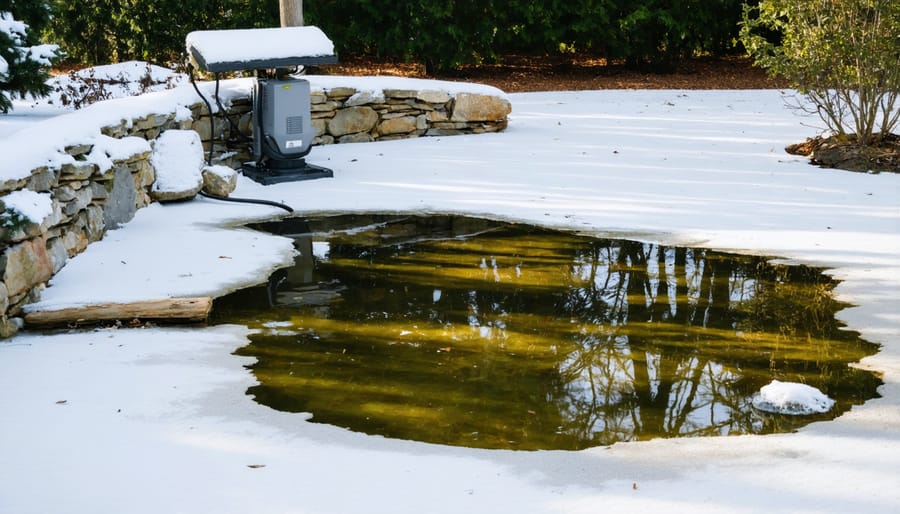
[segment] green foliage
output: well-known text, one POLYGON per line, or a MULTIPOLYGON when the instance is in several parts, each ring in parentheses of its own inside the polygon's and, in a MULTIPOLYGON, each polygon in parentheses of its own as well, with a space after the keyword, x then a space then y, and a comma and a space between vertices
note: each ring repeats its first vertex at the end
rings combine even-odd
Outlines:
POLYGON ((328 0, 308 3, 305 9, 310 23, 320 26, 335 41, 341 55, 369 55, 422 61, 435 70, 452 68, 460 64, 490 60, 500 53, 548 53, 576 51, 656 67, 669 66, 677 59, 701 53, 722 53, 732 50, 741 13, 742 0, 689 0, 677 3, 665 0, 549 0, 542 2, 511 0, 504 2, 471 0, 456 2, 429 0, 404 0, 386 5, 368 0, 328 0))
POLYGON ((424 63, 429 72, 446 70, 464 63, 478 62, 494 57, 493 44, 496 32, 494 11, 503 7, 490 0, 483 1, 439 2, 432 0, 400 0, 387 5, 366 0, 326 0, 307 3, 304 8, 308 23, 321 27, 335 43, 339 55, 369 55, 381 58, 393 58, 407 60, 418 60, 424 63))
MULTIPOLYGON (((653 66, 669 66, 678 59, 701 53, 720 53, 732 50, 741 11, 742 0, 687 0, 678 3, 667 0, 546 0, 540 3, 526 0, 459 0, 399 0, 389 3, 366 0, 316 0, 303 6, 307 24, 320 26, 333 41, 340 56, 362 55, 423 62, 429 71, 444 71, 462 64, 490 62, 503 53, 538 53, 577 52, 653 66)), ((212 0, 55 0, 52 30, 70 57, 80 62, 98 64, 135 58, 161 62, 176 60, 183 50, 184 36, 192 30, 278 26, 278 1, 212 0)))
POLYGON ((649 64, 655 67, 671 68, 676 61, 701 52, 723 53, 730 49, 737 32, 737 22, 740 18, 742 2, 731 0, 687 0, 676 3, 666 0, 650 0, 636 3, 624 1, 619 1, 619 34, 623 41, 622 47, 624 52, 619 56, 637 64, 649 64))
POLYGON ((50 28, 51 33, 59 40, 68 57, 76 62, 88 64, 101 64, 137 59, 163 63, 180 61, 187 33, 197 30, 278 26, 278 0, 267 0, 249 3, 241 0, 56 0, 53 5, 54 16, 50 28))
POLYGON ((39 45, 35 31, 29 29, 27 24, 13 17, 20 10, 39 25, 47 21, 47 13, 42 2, 30 0, 0 0, 0 112, 5 113, 10 109, 12 98, 31 94, 39 96, 48 93, 48 88, 45 83, 49 77, 47 69, 58 56, 58 48, 54 45, 39 45))
POLYGON ((749 54, 772 74, 789 79, 796 89, 807 97, 816 112, 830 130, 842 136, 852 132, 859 144, 864 145, 879 141, 896 127, 900 118, 900 65, 900 3, 895 0, 763 0, 757 8, 745 8, 739 36, 749 54))

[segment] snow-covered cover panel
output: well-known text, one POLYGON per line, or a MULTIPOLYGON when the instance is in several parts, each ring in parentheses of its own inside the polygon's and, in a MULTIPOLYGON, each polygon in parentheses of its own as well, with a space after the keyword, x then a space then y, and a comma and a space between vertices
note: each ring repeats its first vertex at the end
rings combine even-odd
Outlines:
POLYGON ((799 383, 783 382, 774 379, 771 383, 761 388, 758 394, 752 401, 754 407, 765 412, 792 415, 806 415, 824 413, 830 410, 836 402, 814 387, 799 383))
POLYGON ((312 26, 295 27, 196 31, 189 33, 186 38, 187 51, 201 70, 217 72, 279 68, 306 65, 328 64, 337 62, 333 43, 318 27, 312 26))

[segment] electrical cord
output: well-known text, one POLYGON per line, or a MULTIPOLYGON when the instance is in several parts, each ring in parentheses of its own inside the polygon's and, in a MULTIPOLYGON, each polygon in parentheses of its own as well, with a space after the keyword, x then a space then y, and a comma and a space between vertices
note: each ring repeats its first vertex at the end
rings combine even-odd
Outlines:
POLYGON ((224 197, 207 193, 201 190, 199 194, 204 197, 215 200, 239 203, 247 203, 265 205, 276 207, 283 209, 290 213, 294 212, 293 208, 283 203, 266 200, 231 197, 224 197))
MULTIPOLYGON (((210 138, 211 140, 207 158, 207 165, 212 165, 213 153, 213 146, 212 141, 214 140, 215 128, 215 123, 213 113, 212 105, 200 90, 195 80, 193 64, 189 62, 188 65, 189 75, 189 79, 194 89, 206 106, 208 110, 210 122, 210 138)), ((217 76, 217 87, 218 85, 218 73, 217 76)))

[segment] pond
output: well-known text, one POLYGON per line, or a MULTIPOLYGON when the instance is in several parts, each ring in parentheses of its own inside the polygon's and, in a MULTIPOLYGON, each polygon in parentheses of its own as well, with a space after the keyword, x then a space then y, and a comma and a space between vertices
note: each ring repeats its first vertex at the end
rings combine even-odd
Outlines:
POLYGON ((267 285, 243 290, 215 301, 213 322, 243 324, 255 329, 250 344, 236 353, 257 358, 250 368, 259 383, 248 390, 256 402, 281 411, 312 414, 311 422, 327 423, 370 434, 449 445, 499 449, 576 449, 649 438, 788 432, 812 421, 830 419, 877 395, 879 377, 849 365, 878 350, 834 319, 843 306, 832 297, 835 281, 811 267, 773 264, 771 259, 619 239, 600 239, 537 227, 458 216, 409 216, 372 214, 293 219, 258 227, 294 238, 298 254, 295 266, 277 271, 267 285), (766 414, 751 407, 752 396, 773 379, 815 386, 837 402, 825 415, 796 417, 766 414))

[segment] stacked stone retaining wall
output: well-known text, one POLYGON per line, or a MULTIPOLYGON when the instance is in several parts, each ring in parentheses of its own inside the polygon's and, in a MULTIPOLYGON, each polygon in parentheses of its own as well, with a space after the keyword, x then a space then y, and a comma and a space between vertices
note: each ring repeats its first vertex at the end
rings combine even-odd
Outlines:
MULTIPOLYGON (((22 327, 21 316, 25 305, 37 300, 50 278, 62 268, 68 260, 86 249, 90 243, 100 240, 107 231, 129 221, 137 210, 155 201, 152 189, 156 174, 151 162, 152 143, 161 132, 172 129, 193 129, 199 133, 208 152, 211 144, 214 162, 237 168, 250 158, 251 107, 249 98, 234 98, 229 101, 225 113, 215 114, 212 133, 208 110, 202 102, 189 106, 190 116, 178 111, 153 114, 137 119, 123 119, 120 123, 99 128, 104 136, 127 143, 125 154, 120 150, 103 167, 90 160, 95 144, 73 144, 64 148, 66 165, 37 167, 28 177, 0 183, 0 213, 11 214, 3 203, 4 196, 16 191, 30 191, 49 196, 53 212, 39 223, 29 220, 0 227, 0 337, 9 337, 22 327)), ((451 94, 441 90, 385 90, 377 93, 360 91, 350 86, 311 91, 311 116, 316 135, 313 145, 373 141, 428 136, 496 132, 506 127, 510 107, 508 101, 499 96, 464 93, 451 94)), ((14 215, 5 219, 22 219, 14 215)))

